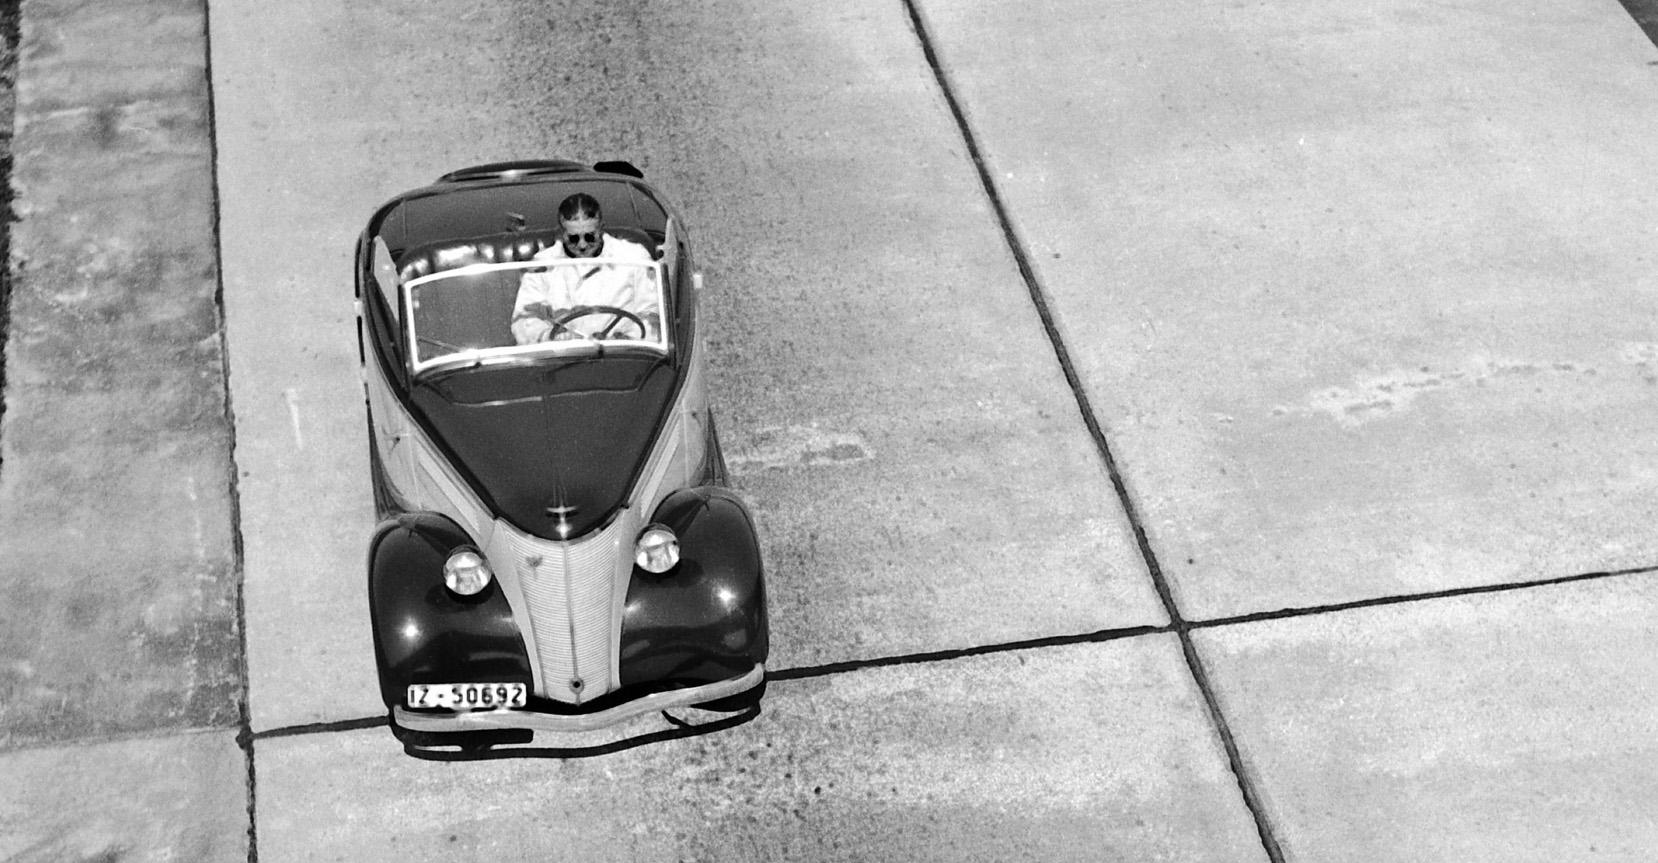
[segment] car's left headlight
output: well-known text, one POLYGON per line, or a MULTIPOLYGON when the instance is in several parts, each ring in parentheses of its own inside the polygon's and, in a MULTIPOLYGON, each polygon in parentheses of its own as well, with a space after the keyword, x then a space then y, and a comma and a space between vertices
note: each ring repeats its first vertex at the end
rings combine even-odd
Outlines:
POLYGON ((462 548, 453 552, 445 563, 443 569, 445 583, 449 590, 459 595, 466 596, 476 595, 489 585, 494 576, 483 554, 469 548, 462 548))
POLYGON ((652 524, 646 526, 640 533, 636 541, 635 560, 639 567, 651 573, 664 573, 676 566, 680 558, 680 551, 677 537, 672 530, 662 524, 652 524))

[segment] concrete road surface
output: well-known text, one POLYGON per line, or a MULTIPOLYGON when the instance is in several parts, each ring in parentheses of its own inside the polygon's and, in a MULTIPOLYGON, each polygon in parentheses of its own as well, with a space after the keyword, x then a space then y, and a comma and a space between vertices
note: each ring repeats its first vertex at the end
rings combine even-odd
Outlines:
MULTIPOLYGON (((806 10, 747 0, 694 4, 213 4, 125 4, 126 26, 43 0, 26 7, 24 80, 77 93, 134 81, 128 65, 93 62, 95 40, 164 32, 211 75, 212 158, 190 162, 217 194, 166 207, 216 225, 227 380, 209 364, 234 418, 234 486, 217 487, 226 536, 185 547, 235 560, 241 616, 225 617, 187 577, 156 563, 150 589, 181 626, 217 623, 234 635, 191 668, 230 670, 219 713, 18 741, 0 769, 65 791, 0 790, 0 856, 16 859, 604 859, 1647 860, 1658 843, 1654 689, 1654 456, 1658 208, 1643 179, 1657 156, 1658 51, 1624 8, 1610 1, 1343 5, 1289 2, 1186 5, 859 0, 806 10), (534 157, 630 158, 685 211, 705 270, 714 395, 737 488, 756 508, 770 580, 775 675, 759 716, 683 731, 653 717, 476 761, 411 759, 380 724, 361 567, 372 518, 351 298, 351 244, 373 206, 465 164, 534 157), (200 805, 162 807, 146 829, 131 802, 185 797, 200 805)), ((112 704, 135 689, 200 692, 128 657, 101 652, 115 672, 84 687, 112 704)), ((48 707, 10 694, 5 729, 50 727, 48 707)), ((18 513, 16 437, 7 412, 0 491, 18 513)), ((19 230, 44 231, 57 208, 40 184, 19 230)), ((49 650, 5 656, 12 669, 72 668, 49 650)), ((29 122, 131 114, 40 107, 29 122)), ((138 234, 143 207, 108 231, 138 234)), ((230 458, 210 437, 199 458, 230 458)))

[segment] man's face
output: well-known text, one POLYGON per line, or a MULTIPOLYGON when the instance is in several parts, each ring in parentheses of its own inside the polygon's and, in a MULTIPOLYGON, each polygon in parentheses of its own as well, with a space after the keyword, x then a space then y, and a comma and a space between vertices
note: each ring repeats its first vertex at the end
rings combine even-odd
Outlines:
POLYGON ((602 220, 595 218, 581 218, 561 222, 563 233, 561 240, 568 255, 572 257, 592 257, 597 254, 601 245, 602 231, 602 220))

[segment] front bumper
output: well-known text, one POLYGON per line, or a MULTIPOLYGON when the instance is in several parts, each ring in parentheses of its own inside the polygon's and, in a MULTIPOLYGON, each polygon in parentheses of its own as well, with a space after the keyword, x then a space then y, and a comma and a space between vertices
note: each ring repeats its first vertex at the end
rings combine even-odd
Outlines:
POLYGON ((401 705, 392 708, 392 719, 399 727, 420 732, 467 732, 518 729, 537 731, 578 732, 601 729, 637 716, 662 710, 705 703, 740 694, 762 683, 765 677, 764 664, 758 664, 745 675, 696 687, 658 692, 594 713, 564 715, 522 710, 499 710, 444 713, 414 712, 401 705))

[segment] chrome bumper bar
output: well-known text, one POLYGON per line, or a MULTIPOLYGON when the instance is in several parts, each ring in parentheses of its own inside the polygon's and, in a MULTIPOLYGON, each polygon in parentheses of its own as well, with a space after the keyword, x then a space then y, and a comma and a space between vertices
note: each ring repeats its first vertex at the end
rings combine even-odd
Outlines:
POLYGON ((765 676, 764 664, 759 664, 744 676, 690 688, 657 692, 596 713, 571 715, 543 713, 527 710, 492 710, 438 714, 410 711, 402 705, 392 708, 393 718, 397 725, 412 730, 430 732, 458 732, 506 729, 528 729, 536 731, 577 732, 597 730, 643 714, 717 700, 744 692, 760 684, 765 676))

